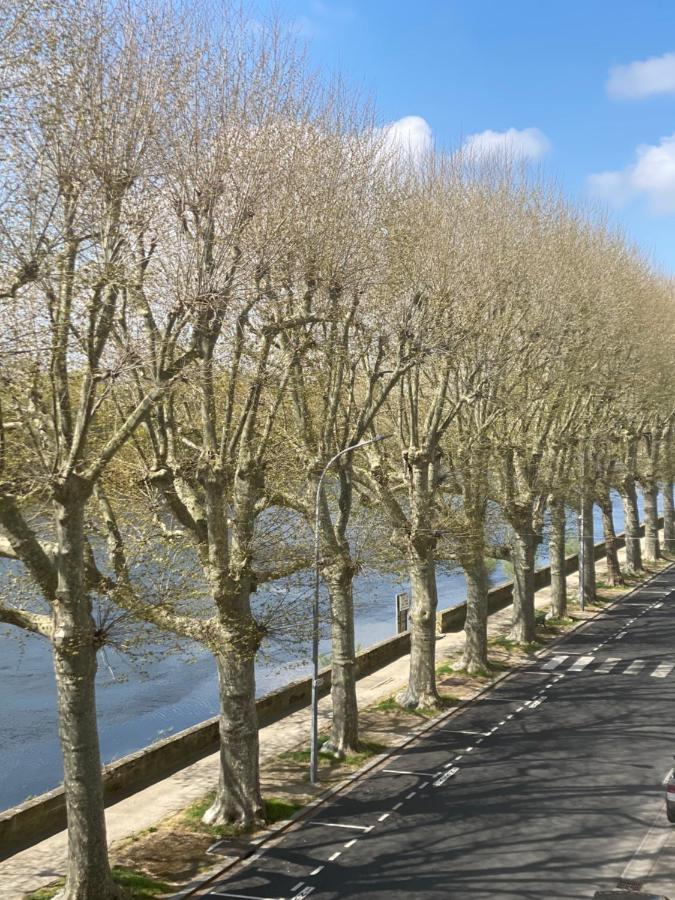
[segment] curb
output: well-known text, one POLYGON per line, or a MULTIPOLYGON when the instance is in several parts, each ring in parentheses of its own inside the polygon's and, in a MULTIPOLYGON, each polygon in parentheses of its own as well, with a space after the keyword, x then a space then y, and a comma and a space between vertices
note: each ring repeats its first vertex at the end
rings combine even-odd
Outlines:
MULTIPOLYGON (((222 876, 238 866, 245 866, 266 850, 273 847, 289 832, 321 806, 338 793, 347 793, 368 773, 385 764, 387 760, 440 724, 458 714, 504 681, 521 673, 529 664, 524 663, 515 669, 498 676, 476 692, 473 697, 462 701, 451 709, 432 719, 413 732, 399 744, 378 755, 347 778, 322 793, 287 819, 280 822, 261 832, 258 837, 251 841, 251 853, 244 857, 239 856, 192 881, 177 893, 170 895, 169 900, 181 900, 196 895, 222 876)), ((674 561, 668 565, 573 627, 569 631, 555 639, 532 655, 537 658, 549 652, 551 648, 565 640, 572 634, 580 630, 632 595, 638 592, 655 579, 675 567, 674 561)))

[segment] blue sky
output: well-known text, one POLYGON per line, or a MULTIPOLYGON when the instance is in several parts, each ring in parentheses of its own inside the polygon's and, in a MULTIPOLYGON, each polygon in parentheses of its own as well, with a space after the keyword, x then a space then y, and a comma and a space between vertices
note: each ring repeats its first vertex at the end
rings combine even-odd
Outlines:
POLYGON ((598 201, 610 208, 613 219, 669 273, 675 273, 675 0, 435 0, 276 0, 277 13, 307 41, 312 63, 341 72, 348 81, 373 96, 382 122, 397 122, 411 115, 425 121, 407 120, 413 139, 426 139, 429 131, 439 146, 455 147, 470 137, 481 146, 506 141, 562 185, 572 197, 598 201))

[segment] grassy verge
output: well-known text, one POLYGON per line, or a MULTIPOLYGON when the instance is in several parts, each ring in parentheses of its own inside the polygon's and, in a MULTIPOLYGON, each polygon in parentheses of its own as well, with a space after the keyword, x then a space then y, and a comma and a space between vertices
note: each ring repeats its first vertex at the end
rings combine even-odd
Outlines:
MULTIPOLYGON (((130 898, 134 900, 151 900, 171 892, 175 889, 172 885, 125 868, 117 866, 112 868, 112 875, 114 882, 125 888, 130 898)), ((64 884, 63 880, 27 895, 27 900, 50 900, 60 891, 64 884)))

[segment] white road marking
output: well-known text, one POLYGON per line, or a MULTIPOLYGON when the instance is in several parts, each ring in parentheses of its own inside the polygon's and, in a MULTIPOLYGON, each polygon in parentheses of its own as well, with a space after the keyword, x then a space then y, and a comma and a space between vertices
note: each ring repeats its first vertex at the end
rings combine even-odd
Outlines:
POLYGON ((390 814, 391 813, 387 812, 378 817, 378 822, 382 822, 386 820, 389 816, 390 814))
POLYGON ((464 749, 465 754, 466 753, 470 752, 475 748, 472 746, 470 746, 464 749))
POLYGON ((336 851, 329 857, 328 861, 333 861, 338 858, 341 854, 341 851, 336 851))
POLYGON ((304 882, 301 881, 293 887, 291 889, 294 893, 304 886, 304 882))
POLYGON ((530 702, 530 709, 534 709, 540 705, 544 702, 546 698, 545 697, 541 697, 530 702))
POLYGON ((572 672, 577 672, 582 670, 592 662, 594 661, 594 656, 580 656, 575 662, 568 670, 572 672))
POLYGON ((673 774, 673 769, 671 768, 667 773, 664 778, 662 782, 662 786, 666 786, 670 780, 673 774))
POLYGON ((349 824, 339 823, 331 823, 318 820, 310 820, 312 824, 328 827, 333 827, 351 829, 356 830, 369 831, 372 826, 365 826, 349 824))
POLYGON ((624 870, 621 876, 621 880, 634 881, 646 881, 662 849, 671 832, 671 828, 666 821, 662 820, 660 813, 657 822, 652 826, 643 839, 633 857, 624 870))
POLYGON ((314 876, 320 873, 325 867, 324 865, 321 865, 317 867, 309 874, 312 876, 314 876))
POLYGON ((643 669, 645 665, 644 661, 640 659, 635 659, 632 664, 624 670, 624 674, 629 674, 633 675, 639 673, 643 669))
POLYGON ((655 603, 653 608, 657 609, 662 607, 663 606, 663 602, 655 603))
POLYGON ((513 718, 513 714, 508 714, 506 717, 507 720, 511 720, 513 718))
POLYGON ((283 898, 271 898, 261 897, 254 895, 243 895, 235 893, 229 893, 213 890, 209 893, 215 894, 217 896, 229 898, 240 898, 240 900, 283 900, 283 898))
POLYGON ((521 713, 524 707, 522 706, 521 706, 516 709, 516 713, 521 713))
POLYGON ((395 811, 399 809, 402 805, 402 801, 397 803, 392 807, 392 810, 395 811))
POLYGON ((595 670, 599 673, 603 674, 607 674, 621 661, 620 658, 608 658, 595 670))
POLYGON ((382 772, 390 774, 396 774, 418 776, 434 778, 437 777, 438 773, 423 772, 402 770, 383 769, 382 772))
POLYGON ((505 725, 505 720, 503 720, 499 722, 499 726, 501 726, 505 725))
POLYGON ((356 843, 357 839, 355 838, 348 842, 344 845, 344 849, 348 849, 356 843))
POLYGON ((625 631, 620 633, 615 637, 615 640, 619 640, 626 636, 626 632, 625 631))
POLYGON ((467 735, 485 736, 486 732, 465 730, 449 729, 439 729, 447 733, 453 733, 467 735))
POLYGON ((651 674, 652 677, 664 678, 668 676, 674 667, 674 664, 664 663, 660 663, 657 667, 651 674))
POLYGON ((454 767, 448 770, 435 781, 433 783, 433 787, 439 787, 441 786, 452 777, 459 771, 459 767, 454 767))
POLYGON ((405 799, 408 800, 415 796, 415 795, 417 792, 418 791, 414 790, 407 795, 406 795, 405 799))
POLYGON ((462 754, 455 756, 454 762, 456 762, 460 761, 463 757, 463 755, 462 754))
POLYGON ((569 657, 566 655, 560 655, 554 657, 546 662, 542 667, 545 670, 552 670, 556 668, 569 657))
POLYGON ((302 900, 314 892, 315 888, 312 886, 307 886, 299 893, 292 898, 292 900, 302 900))

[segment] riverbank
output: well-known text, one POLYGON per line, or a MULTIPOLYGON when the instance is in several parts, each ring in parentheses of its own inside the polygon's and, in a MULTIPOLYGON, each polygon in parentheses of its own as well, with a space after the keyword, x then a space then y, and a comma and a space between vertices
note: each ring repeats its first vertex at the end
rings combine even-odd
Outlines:
MULTIPOLYGON (((163 821, 200 802, 216 784, 218 768, 218 754, 213 754, 175 774, 109 807, 106 811, 109 840, 113 848, 113 858, 128 858, 127 844, 131 838, 145 832, 152 835, 158 831, 163 821)), ((64 831, 0 863, 0 881, 8 898, 19 898, 59 877, 64 871, 67 845, 64 831)), ((268 797, 279 794, 279 759, 284 753, 302 752, 309 729, 309 710, 303 709, 261 730, 260 739, 264 789, 268 797)), ((408 657, 404 656, 358 681, 357 691, 360 709, 367 710, 390 698, 407 679, 408 657)), ((462 632, 442 635, 436 644, 439 667, 451 666, 462 653, 464 637, 462 632)), ((511 610, 509 606, 491 616, 489 630, 491 641, 503 639, 509 628, 511 610)), ((327 730, 330 720, 330 698, 324 698, 320 704, 320 729, 327 730)), ((545 610, 550 604, 550 589, 545 585, 537 593, 537 609, 545 610)), ((311 799, 312 791, 302 780, 304 768, 299 767, 298 774, 303 791, 302 800, 311 799)), ((577 590, 577 577, 572 573, 567 579, 571 598, 577 590)), ((339 767, 329 767, 330 771, 323 774, 340 778, 339 767)), ((599 579, 605 569, 604 560, 598 563, 599 579)), ((448 688, 456 696, 460 688, 455 684, 448 688)), ((284 771, 284 784, 288 778, 288 771, 284 771)), ((329 783, 324 779, 321 790, 329 783)))

